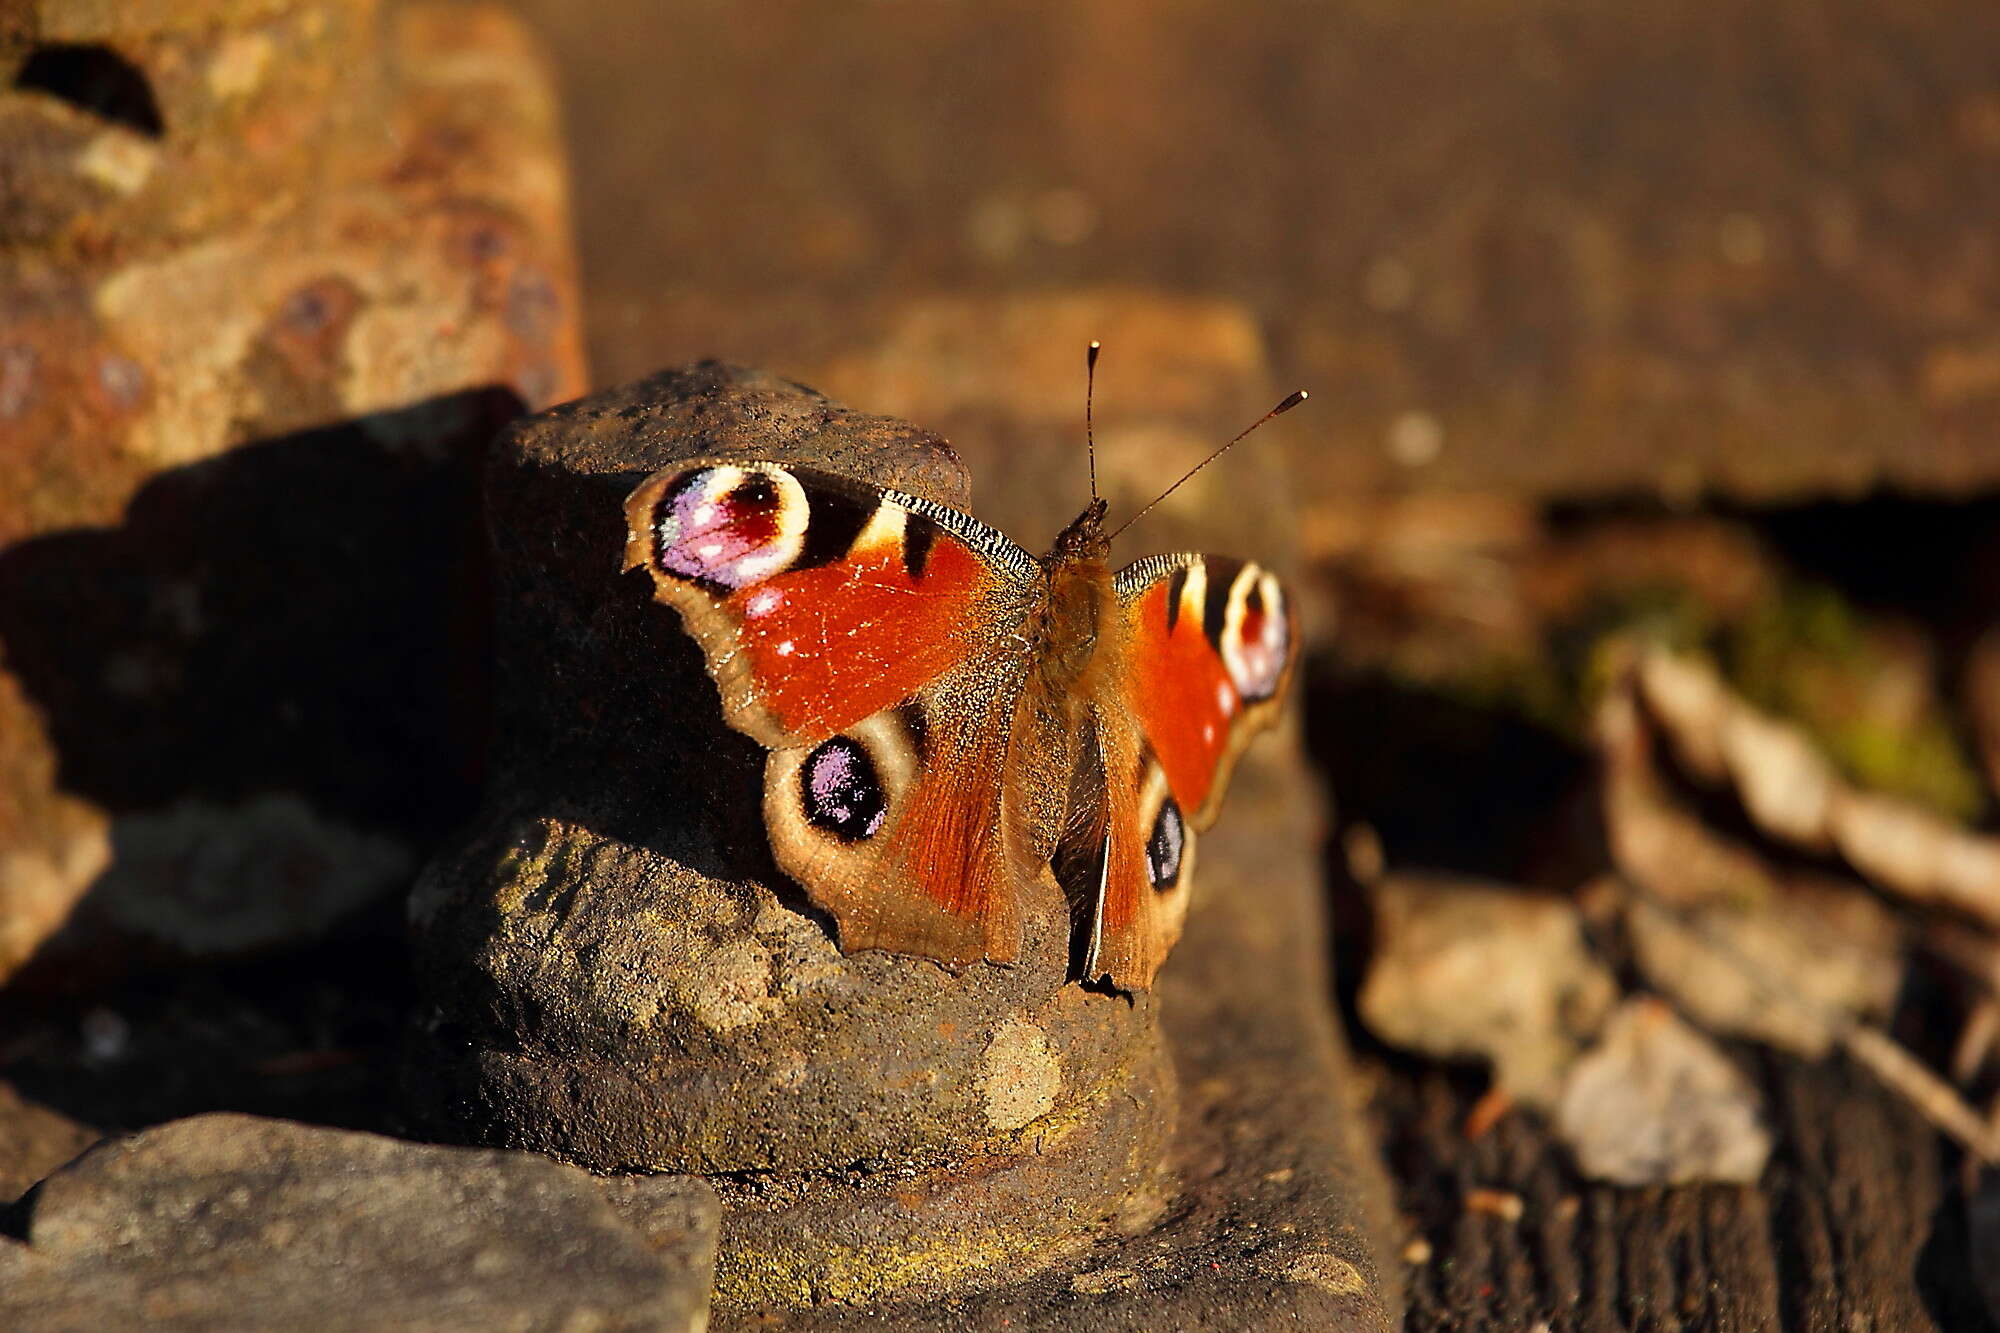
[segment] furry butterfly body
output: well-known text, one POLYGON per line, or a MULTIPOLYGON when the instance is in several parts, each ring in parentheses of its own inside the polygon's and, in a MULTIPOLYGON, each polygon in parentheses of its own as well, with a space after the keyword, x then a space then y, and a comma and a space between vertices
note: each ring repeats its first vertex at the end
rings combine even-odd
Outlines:
POLYGON ((1102 501, 1094 501, 1040 558, 963 512, 839 476, 769 462, 695 461, 648 478, 627 498, 627 568, 642 567, 703 649, 730 724, 768 748, 763 812, 775 859, 836 922, 842 947, 921 955, 954 967, 1018 957, 1026 896, 1063 893, 1080 919, 1081 974, 1128 989, 1148 987, 1183 926, 1197 833, 1213 822, 1234 761, 1248 738, 1273 720, 1292 672, 1296 636, 1288 599, 1276 577, 1256 565, 1192 554, 1157 555, 1111 570, 1102 501))

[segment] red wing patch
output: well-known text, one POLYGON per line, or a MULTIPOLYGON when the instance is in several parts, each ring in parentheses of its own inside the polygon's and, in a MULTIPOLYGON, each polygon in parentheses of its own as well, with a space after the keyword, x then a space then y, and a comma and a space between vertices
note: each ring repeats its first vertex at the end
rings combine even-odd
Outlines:
POLYGON ((918 576, 906 567, 898 544, 883 541, 834 563, 777 575, 730 594, 727 604, 740 621, 741 651, 747 656, 757 698, 784 731, 807 740, 825 737, 904 699, 969 656, 968 635, 994 588, 991 576, 965 547, 950 541, 937 542, 918 576))
POLYGON ((1130 607, 1128 690, 1132 708, 1165 773, 1175 795, 1186 811, 1202 811, 1207 805, 1230 734, 1243 703, 1219 652, 1202 631, 1199 576, 1191 580, 1178 575, 1154 582, 1130 607))

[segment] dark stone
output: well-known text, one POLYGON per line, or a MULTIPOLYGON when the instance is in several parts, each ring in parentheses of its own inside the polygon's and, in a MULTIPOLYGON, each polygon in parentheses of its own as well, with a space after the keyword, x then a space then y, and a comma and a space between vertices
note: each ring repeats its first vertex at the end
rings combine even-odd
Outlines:
POLYGON ((0 1325, 21 1330, 320 1328, 695 1330, 706 1322, 706 1251, 713 1243, 717 1208, 702 1185, 679 1182, 680 1225, 645 1237, 620 1219, 588 1175, 532 1155, 412 1144, 366 1134, 221 1113, 179 1121, 101 1146, 40 1184, 28 1201, 26 1246, 0 1242, 0 1325))

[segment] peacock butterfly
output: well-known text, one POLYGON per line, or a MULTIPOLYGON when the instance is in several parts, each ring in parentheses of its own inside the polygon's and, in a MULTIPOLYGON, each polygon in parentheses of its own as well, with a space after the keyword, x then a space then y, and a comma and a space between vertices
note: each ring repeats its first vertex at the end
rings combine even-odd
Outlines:
MULTIPOLYGON (((1191 553, 1152 555, 1112 572, 1103 500, 1095 497, 1040 558, 967 513, 838 475, 770 462, 693 460, 650 476, 627 497, 626 569, 643 568, 703 649, 729 724, 768 748, 762 812, 776 861, 835 921, 841 946, 923 956, 954 968, 1018 958, 1024 894, 1061 891, 1079 915, 1083 979, 1146 989, 1183 929, 1198 833, 1213 823, 1234 762, 1251 736, 1274 721, 1293 670, 1297 640, 1290 599, 1276 576, 1252 563, 1191 553)), ((1303 391, 1288 398, 1257 424, 1303 401, 1303 391)))

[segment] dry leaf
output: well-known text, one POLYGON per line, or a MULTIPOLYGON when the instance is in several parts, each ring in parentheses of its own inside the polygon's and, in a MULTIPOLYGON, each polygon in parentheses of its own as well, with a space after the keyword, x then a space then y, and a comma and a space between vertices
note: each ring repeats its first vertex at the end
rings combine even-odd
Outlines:
POLYGON ((1375 949, 1358 1001, 1364 1022, 1385 1042, 1441 1059, 1482 1058, 1492 1063, 1496 1085, 1523 1103, 1547 1106, 1557 1092, 1563 1072, 1618 997, 1610 972, 1587 950, 1578 912, 1570 901, 1477 881, 1391 873, 1371 886, 1376 922, 1375 949))
POLYGON ((1586 1176, 1624 1185, 1679 1184, 1700 1180, 1751 1183, 1760 1176, 1771 1149, 1771 1135, 1762 1123, 1755 1087, 1711 1041, 1655 999, 1628 999, 1612 1014, 1598 1043, 1571 1068, 1557 1110, 1558 1129, 1586 1176))

